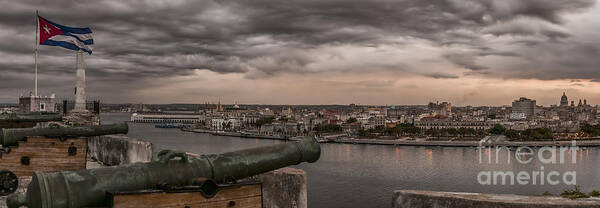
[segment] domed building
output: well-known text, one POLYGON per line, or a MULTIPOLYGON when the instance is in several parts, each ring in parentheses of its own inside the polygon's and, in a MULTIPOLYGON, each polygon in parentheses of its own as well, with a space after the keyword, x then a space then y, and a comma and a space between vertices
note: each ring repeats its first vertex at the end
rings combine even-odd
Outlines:
POLYGON ((560 107, 567 107, 568 105, 568 99, 564 91, 563 94, 561 98, 560 105, 560 107))

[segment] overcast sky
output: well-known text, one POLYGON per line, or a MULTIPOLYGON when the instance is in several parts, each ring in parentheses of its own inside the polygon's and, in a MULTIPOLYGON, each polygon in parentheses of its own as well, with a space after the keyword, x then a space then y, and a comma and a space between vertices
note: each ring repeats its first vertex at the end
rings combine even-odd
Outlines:
MULTIPOLYGON (((33 56, 36 8, 45 19, 69 26, 91 27, 94 33, 93 55, 85 55, 89 97, 109 103, 202 103, 207 102, 281 104, 423 104, 430 101, 449 101, 456 105, 509 105, 512 100, 523 96, 538 100, 539 105, 557 104, 564 90, 571 99, 587 98, 588 103, 600 104, 600 6, 593 0, 306 0, 249 0, 137 1, 133 0, 89 1, 18 1, 0 0, 0 96, 0 102, 17 102, 17 97, 33 90, 33 56)), ((75 52, 57 47, 39 46, 40 91, 45 94, 56 93, 59 98, 72 97, 75 73, 75 52)))

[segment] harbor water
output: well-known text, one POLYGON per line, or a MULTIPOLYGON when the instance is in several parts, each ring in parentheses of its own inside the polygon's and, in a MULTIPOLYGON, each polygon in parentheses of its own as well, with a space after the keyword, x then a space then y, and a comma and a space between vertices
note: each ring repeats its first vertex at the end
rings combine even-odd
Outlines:
MULTIPOLYGON (((308 207, 391 207, 392 190, 403 189, 468 192, 540 195, 546 191, 556 195, 573 186, 566 184, 561 180, 559 184, 555 185, 541 183, 521 185, 517 183, 511 184, 482 185, 478 179, 480 172, 509 171, 516 172, 525 171, 530 175, 533 171, 549 173, 555 171, 561 174, 572 172, 576 173, 576 183, 582 191, 600 190, 600 151, 596 148, 588 148, 576 151, 574 163, 570 150, 564 157, 565 163, 549 164, 536 160, 523 164, 516 161, 515 157, 506 151, 499 153, 497 163, 495 150, 461 147, 425 147, 340 144, 322 144, 322 153, 319 161, 311 164, 301 164, 295 167, 306 171, 308 179, 308 207)), ((202 154, 219 153, 279 143, 284 141, 260 139, 239 138, 187 132, 176 129, 155 128, 153 124, 130 123, 129 136, 152 142, 156 150, 165 149, 172 149, 202 154)), ((129 120, 130 113, 106 113, 101 115, 102 123, 107 124, 129 120)), ((563 179, 561 175, 554 179, 563 179)), ((534 149, 536 155, 538 150, 534 149)))

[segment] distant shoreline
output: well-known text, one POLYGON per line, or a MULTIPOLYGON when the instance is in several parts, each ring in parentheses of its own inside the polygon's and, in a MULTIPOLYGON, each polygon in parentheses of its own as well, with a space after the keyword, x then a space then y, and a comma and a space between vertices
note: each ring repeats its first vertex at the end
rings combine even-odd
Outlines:
POLYGON ((234 132, 218 132, 209 130, 195 129, 189 129, 181 128, 181 131, 197 133, 202 133, 209 134, 217 136, 228 136, 232 137, 251 138, 262 139, 283 140, 288 140, 290 139, 282 138, 279 136, 258 135, 250 134, 245 134, 234 132))
MULTIPOLYGON (((478 141, 422 141, 400 140, 365 139, 337 139, 333 140, 319 140, 320 143, 356 144, 379 145, 408 146, 426 146, 430 147, 434 146, 447 147, 478 147, 481 143, 478 141)), ((600 139, 595 140, 575 140, 553 141, 523 141, 515 142, 511 141, 488 143, 482 143, 481 146, 498 146, 513 147, 526 146, 533 147, 556 146, 572 146, 572 141, 576 141, 576 145, 580 147, 600 147, 600 139)), ((219 136, 225 136, 245 138, 267 139, 278 140, 295 140, 291 138, 283 138, 279 136, 275 136, 244 134, 233 132, 217 132, 208 130, 194 129, 181 129, 182 131, 198 133, 204 133, 219 136)))
MULTIPOLYGON (((343 140, 329 141, 324 143, 328 143, 361 144, 382 145, 407 146, 430 146, 453 147, 478 147, 480 144, 478 141, 405 141, 399 140, 357 139, 352 140, 348 139, 343 140)), ((481 144, 483 146, 494 146, 513 147, 526 146, 533 147, 556 146, 572 146, 572 141, 532 141, 514 142, 508 141, 506 142, 484 143, 481 144)), ((600 147, 600 140, 580 140, 576 141, 576 145, 580 147, 600 147)))

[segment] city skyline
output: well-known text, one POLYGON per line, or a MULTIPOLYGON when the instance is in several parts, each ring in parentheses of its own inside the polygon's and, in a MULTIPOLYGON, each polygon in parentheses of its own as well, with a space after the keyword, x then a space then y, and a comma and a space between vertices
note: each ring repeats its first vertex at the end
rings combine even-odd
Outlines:
MULTIPOLYGON (((599 49, 600 8, 595 0, 550 1, 490 1, 437 1, 426 3, 418 1, 389 2, 381 1, 350 2, 340 1, 292 1, 285 5, 264 1, 246 2, 218 1, 172 2, 168 1, 130 2, 111 1, 76 3, 58 1, 44 6, 39 14, 51 20, 75 26, 90 26, 95 34, 94 54, 85 56, 88 85, 88 96, 101 99, 105 103, 200 103, 207 102, 273 104, 331 104, 400 105, 425 104, 431 101, 449 101, 455 106, 508 105, 520 96, 533 99, 543 106, 558 105, 563 92, 567 93, 569 100, 587 99, 590 104, 600 103, 598 76, 597 72, 599 49)), ((16 103, 19 95, 33 91, 33 52, 35 11, 39 3, 27 1, 3 3, 0 14, 1 36, 5 41, 0 48, 2 72, 0 76, 0 103, 16 103)), ((44 96, 54 92, 60 98, 72 96, 75 74, 75 54, 59 48, 40 47, 40 91, 44 96)))
POLYGON ((434 103, 434 104, 447 103, 454 107, 480 107, 484 106, 491 107, 509 107, 514 104, 515 101, 522 99, 526 99, 533 100, 534 106, 547 107, 560 107, 579 106, 583 105, 592 106, 596 106, 599 104, 593 104, 588 102, 586 98, 576 99, 568 98, 564 92, 557 104, 544 105, 540 104, 535 104, 537 100, 524 97, 516 97, 512 102, 512 103, 496 105, 453 105, 453 103, 442 100, 432 100, 424 103, 410 104, 374 104, 352 103, 342 103, 320 104, 280 104, 258 103, 241 103, 236 101, 229 103, 225 102, 221 102, 221 100, 213 101, 211 100, 200 103, 108 103, 111 104, 133 104, 166 105, 175 105, 179 104, 190 105, 204 105, 217 106, 224 105, 229 106, 246 105, 250 106, 257 105, 261 105, 286 106, 286 105, 293 106, 308 106, 331 105, 338 105, 342 106, 346 105, 369 106, 425 106, 434 103), (562 98, 566 98, 567 104, 563 106, 562 103, 563 99, 562 98))
MULTIPOLYGON (((349 105, 364 106, 378 106, 382 107, 384 106, 388 107, 399 106, 426 106, 430 104, 442 104, 446 103, 453 107, 511 107, 511 103, 495 105, 454 105, 453 103, 443 100, 431 100, 424 103, 408 104, 375 104, 353 103, 342 103, 320 104, 280 104, 258 103, 241 103, 238 101, 234 101, 230 103, 226 102, 222 102, 220 99, 216 101, 212 100, 190 103, 183 102, 179 103, 177 102, 155 103, 150 102, 148 103, 139 102, 135 103, 131 102, 125 103, 104 103, 111 105, 197 105, 202 106, 206 105, 211 107, 218 106, 283 106, 329 106, 327 105, 336 106, 345 106, 349 105)), ((548 105, 536 104, 536 100, 525 97, 516 97, 512 102, 513 106, 515 101, 524 99, 533 100, 534 106, 545 107, 567 107, 587 106, 594 107, 598 105, 598 104, 589 103, 586 98, 576 99, 578 98, 572 99, 563 94, 558 104, 552 104, 548 105), (563 105, 563 98, 567 98, 564 100, 567 104, 563 105)), ((18 104, 16 103, 0 103, 1 104, 18 104)))

